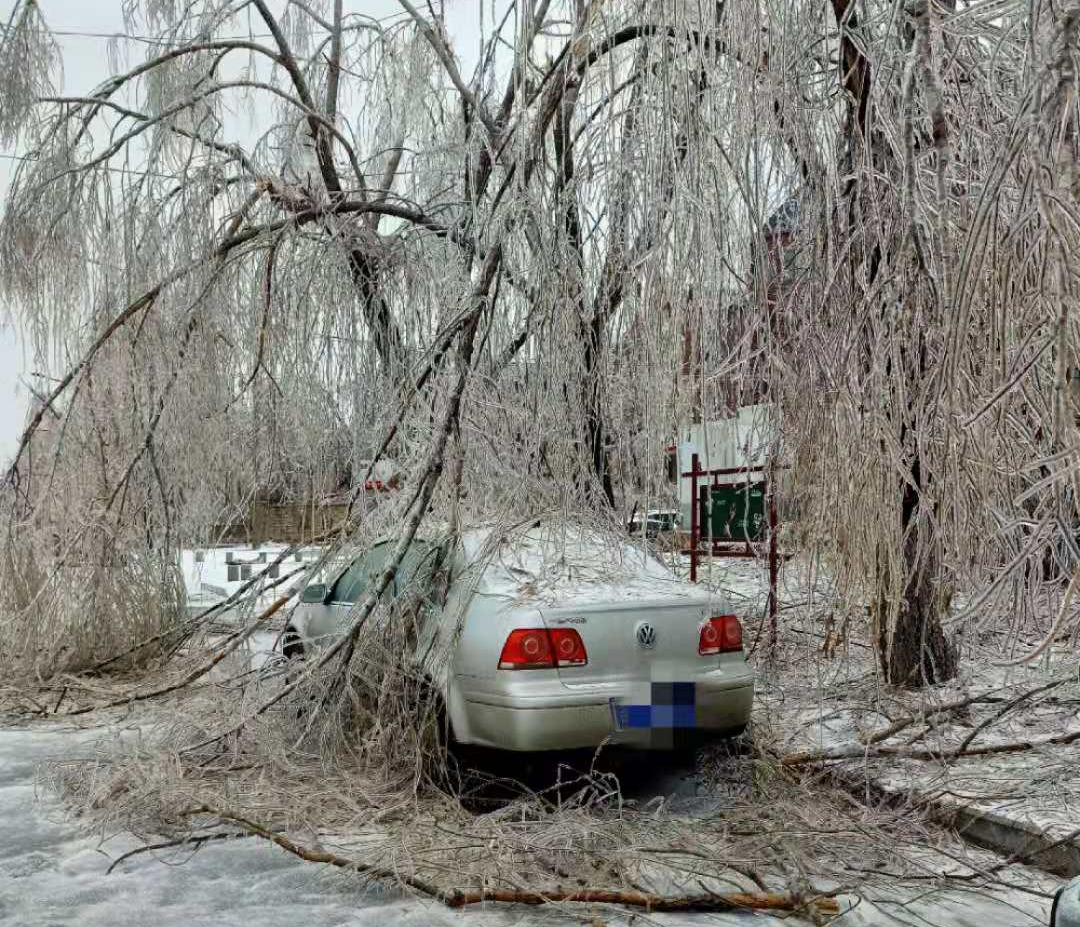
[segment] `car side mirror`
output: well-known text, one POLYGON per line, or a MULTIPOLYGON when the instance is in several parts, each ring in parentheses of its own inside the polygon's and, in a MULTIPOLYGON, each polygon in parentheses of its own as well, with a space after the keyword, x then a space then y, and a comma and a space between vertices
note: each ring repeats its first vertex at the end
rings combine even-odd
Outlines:
POLYGON ((310 585, 304 588, 301 597, 301 602, 305 603, 322 604, 326 599, 328 592, 327 584, 319 583, 310 585))

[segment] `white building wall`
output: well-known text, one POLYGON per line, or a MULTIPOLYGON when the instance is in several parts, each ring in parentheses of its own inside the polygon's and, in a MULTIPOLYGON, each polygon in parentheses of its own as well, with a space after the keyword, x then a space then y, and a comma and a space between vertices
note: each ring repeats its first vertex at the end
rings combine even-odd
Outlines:
MULTIPOLYGON (((286 546, 281 544, 256 547, 241 545, 182 550, 180 557, 180 565, 186 587, 189 613, 198 613, 238 591, 252 577, 267 567, 286 546), (230 558, 236 566, 233 579, 230 575, 230 558), (248 578, 241 578, 246 572, 248 578)), ((279 566, 279 573, 283 575, 306 563, 315 562, 322 552, 315 548, 304 548, 284 559, 279 566)), ((269 591, 268 599, 265 603, 262 588, 258 588, 254 607, 258 608, 282 595, 287 588, 301 582, 303 575, 298 575, 288 582, 269 591)), ((230 610, 222 614, 221 619, 243 618, 230 610)), ((249 611, 253 608, 250 601, 244 604, 249 611)), ((266 583, 274 582, 267 578, 266 583)))
POLYGON ((693 454, 698 453, 700 470, 726 469, 765 465, 777 437, 771 408, 767 403, 741 407, 733 417, 686 426, 680 433, 678 446, 679 484, 679 497, 684 529, 688 529, 691 522, 691 480, 680 475, 690 472, 693 454))

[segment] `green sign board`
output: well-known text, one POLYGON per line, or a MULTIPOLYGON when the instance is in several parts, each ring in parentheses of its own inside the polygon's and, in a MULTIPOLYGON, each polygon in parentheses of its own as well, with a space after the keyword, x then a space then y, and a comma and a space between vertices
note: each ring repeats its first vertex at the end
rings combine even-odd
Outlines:
POLYGON ((765 487, 763 483, 758 483, 710 486, 708 495, 699 500, 699 521, 703 538, 711 535, 715 541, 760 542, 765 539, 768 523, 766 512, 765 487))

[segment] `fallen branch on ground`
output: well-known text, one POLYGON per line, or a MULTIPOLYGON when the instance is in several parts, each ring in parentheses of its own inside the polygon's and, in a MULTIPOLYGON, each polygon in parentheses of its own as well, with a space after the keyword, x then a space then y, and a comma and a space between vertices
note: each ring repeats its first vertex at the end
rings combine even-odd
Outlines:
POLYGON ((888 726, 868 734, 861 735, 858 740, 865 745, 872 745, 888 739, 913 724, 923 719, 958 710, 979 702, 990 700, 993 692, 1000 691, 1001 687, 951 702, 933 706, 928 706, 928 710, 909 716, 899 718, 888 726))
POLYGON ((191 836, 139 847, 124 853, 112 862, 106 871, 106 875, 111 874, 114 869, 127 859, 148 852, 185 846, 197 849, 205 843, 226 840, 247 838, 254 835, 247 833, 238 833, 222 832, 195 836, 191 836))
POLYGON ((975 727, 960 745, 959 750, 963 751, 967 749, 980 733, 998 721, 1021 704, 1036 695, 1055 689, 1068 680, 1064 679, 1059 679, 1024 692, 1005 704, 1001 709, 975 727))
POLYGON ((514 889, 488 889, 466 892, 456 889, 445 890, 430 882, 401 872, 367 864, 321 850, 307 848, 238 815, 207 806, 201 806, 186 812, 190 815, 209 814, 236 825, 306 861, 326 864, 379 879, 400 882, 452 908, 457 908, 488 901, 512 904, 539 905, 553 903, 606 903, 657 911, 680 911, 761 910, 793 912, 807 910, 826 915, 840 914, 839 904, 835 898, 823 896, 801 897, 793 894, 771 893, 703 893, 683 895, 661 895, 637 891, 594 889, 565 890, 558 888, 543 892, 514 889))
POLYGON ((470 893, 455 891, 439 899, 449 907, 454 908, 487 901, 515 904, 537 905, 564 902, 613 904, 630 907, 637 907, 652 911, 681 911, 764 910, 792 912, 810 909, 822 914, 839 915, 839 904, 834 898, 818 896, 806 899, 791 894, 747 893, 702 893, 678 896, 653 894, 637 891, 587 889, 566 891, 558 889, 542 893, 518 890, 489 889, 470 893))
POLYGON ((789 754, 781 759, 782 766, 789 767, 849 759, 868 759, 883 756, 892 756, 923 761, 947 761, 971 757, 1008 753, 1024 752, 1042 747, 1067 745, 1080 740, 1080 729, 1068 733, 1044 738, 985 746, 976 748, 944 750, 937 751, 926 749, 915 750, 904 746, 867 746, 859 745, 843 746, 815 751, 805 751, 789 754))

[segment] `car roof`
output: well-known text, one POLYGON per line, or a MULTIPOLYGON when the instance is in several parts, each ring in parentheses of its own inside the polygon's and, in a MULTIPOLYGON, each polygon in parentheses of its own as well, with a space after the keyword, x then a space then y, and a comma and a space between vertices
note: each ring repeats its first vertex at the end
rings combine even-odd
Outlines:
MULTIPOLYGON (((613 528, 608 530, 567 522, 534 522, 530 524, 477 526, 461 531, 459 547, 466 571, 475 566, 475 590, 480 593, 505 597, 520 603, 527 601, 555 605, 644 600, 674 596, 696 599, 710 594, 686 583, 645 549, 613 528)), ((444 543, 449 535, 436 533, 416 537, 420 543, 444 543)), ((394 539, 386 537, 380 544, 394 539)))

